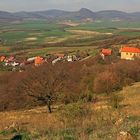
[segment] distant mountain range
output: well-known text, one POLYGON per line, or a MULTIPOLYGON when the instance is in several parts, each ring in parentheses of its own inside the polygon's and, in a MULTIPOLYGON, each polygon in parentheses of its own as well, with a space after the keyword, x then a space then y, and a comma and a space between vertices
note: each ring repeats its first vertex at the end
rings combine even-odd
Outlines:
POLYGON ((72 11, 54 10, 41 11, 29 12, 20 12, 12 13, 8 12, 0 11, 0 22, 12 22, 26 20, 41 20, 39 19, 46 20, 80 20, 88 18, 99 20, 104 19, 115 20, 129 20, 140 21, 140 12, 131 13, 121 12, 123 11, 110 10, 95 12, 92 11, 88 9, 84 8, 83 8, 78 11, 72 11))

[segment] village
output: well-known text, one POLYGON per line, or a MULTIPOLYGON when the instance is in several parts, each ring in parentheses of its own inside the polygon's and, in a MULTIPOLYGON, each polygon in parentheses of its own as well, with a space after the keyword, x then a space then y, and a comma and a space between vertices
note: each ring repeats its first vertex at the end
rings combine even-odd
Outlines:
POLYGON ((59 62, 70 62, 79 61, 86 58, 87 57, 88 59, 88 53, 83 59, 81 56, 77 55, 69 55, 61 53, 57 54, 48 54, 45 56, 36 56, 30 57, 24 60, 19 60, 16 56, 16 55, 7 56, 3 55, 0 56, 0 62, 1 66, 6 68, 10 67, 11 68, 10 71, 17 71, 21 72, 25 70, 24 68, 27 66, 31 65, 37 67, 45 63, 51 63, 53 65, 59 62))
POLYGON ((140 0, 62 0, 0 0, 0 140, 140 140, 140 0))
MULTIPOLYGON (((53 65, 59 62, 69 62, 82 61, 87 59, 91 57, 90 54, 87 53, 86 55, 82 56, 81 56, 78 54, 70 54, 58 53, 56 54, 48 54, 45 56, 35 56, 27 58, 24 60, 18 60, 18 58, 16 58, 16 55, 7 56, 3 55, 0 56, 0 62, 1 66, 5 68, 10 67, 9 71, 17 71, 21 72, 24 71, 26 66, 31 65, 37 67, 45 63, 51 63, 53 65)), ((118 59, 127 60, 135 60, 136 58, 140 58, 140 49, 137 47, 130 45, 122 45, 120 49, 119 50, 118 54, 120 55, 116 56, 120 58, 118 59)), ((108 48, 103 48, 99 50, 98 55, 100 55, 103 60, 105 60, 107 56, 108 57, 112 56, 114 52, 113 51, 112 49, 108 48)))

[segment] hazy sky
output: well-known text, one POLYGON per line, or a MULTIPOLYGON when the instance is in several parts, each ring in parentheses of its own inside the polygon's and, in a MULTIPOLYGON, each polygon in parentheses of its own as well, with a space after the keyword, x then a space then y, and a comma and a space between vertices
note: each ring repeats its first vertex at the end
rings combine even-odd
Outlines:
POLYGON ((131 12, 132 11, 140 11, 140 0, 0 0, 0 11, 4 10, 7 11, 31 11, 44 10, 53 9, 57 9, 70 10, 68 11, 74 10, 78 10, 81 8, 88 8, 94 11, 105 10, 118 10, 131 12))

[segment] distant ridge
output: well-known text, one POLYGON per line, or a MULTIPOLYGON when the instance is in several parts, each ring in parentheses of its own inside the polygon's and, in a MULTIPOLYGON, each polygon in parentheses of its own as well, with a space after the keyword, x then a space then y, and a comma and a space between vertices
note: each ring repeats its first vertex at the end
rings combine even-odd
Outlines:
POLYGON ((35 19, 40 20, 38 19, 47 20, 66 20, 70 19, 77 20, 81 20, 86 18, 97 19, 107 19, 114 20, 112 19, 129 20, 136 20, 140 21, 140 12, 128 13, 120 11, 114 10, 107 10, 96 12, 94 12, 86 8, 82 8, 78 11, 68 11, 52 9, 53 10, 42 11, 26 12, 24 11, 13 13, 2 11, 0 11, 0 22, 12 22, 22 20, 35 19))

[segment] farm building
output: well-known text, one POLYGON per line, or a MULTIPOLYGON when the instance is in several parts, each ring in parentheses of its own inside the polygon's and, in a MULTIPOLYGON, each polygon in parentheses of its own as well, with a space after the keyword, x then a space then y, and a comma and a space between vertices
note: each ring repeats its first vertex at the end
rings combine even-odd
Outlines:
POLYGON ((120 50, 121 55, 121 59, 132 60, 134 60, 136 58, 140 58, 140 49, 135 47, 131 47, 127 45, 125 46, 123 46, 120 50))
POLYGON ((101 53, 105 56, 113 55, 112 54, 112 50, 110 49, 102 49, 101 53))
POLYGON ((112 50, 110 49, 102 49, 100 55, 101 53, 101 55, 103 59, 107 56, 111 56, 112 54, 112 50))

